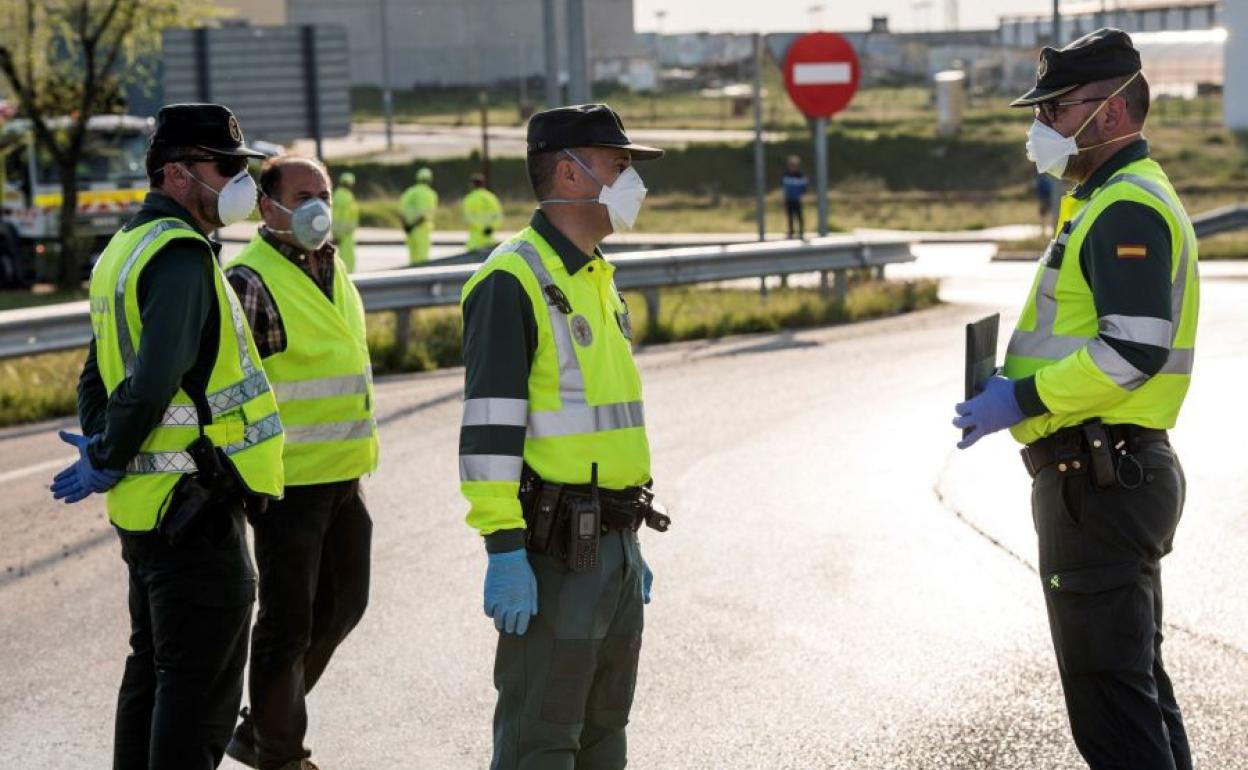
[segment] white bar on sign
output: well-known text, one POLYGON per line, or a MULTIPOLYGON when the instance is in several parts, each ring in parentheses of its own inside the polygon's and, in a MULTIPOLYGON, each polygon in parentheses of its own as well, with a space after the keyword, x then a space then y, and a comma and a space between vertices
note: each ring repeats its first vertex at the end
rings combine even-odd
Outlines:
POLYGON ((837 63, 799 63, 794 66, 793 80, 795 85, 844 85, 852 82, 852 68, 850 63, 845 62, 837 63))

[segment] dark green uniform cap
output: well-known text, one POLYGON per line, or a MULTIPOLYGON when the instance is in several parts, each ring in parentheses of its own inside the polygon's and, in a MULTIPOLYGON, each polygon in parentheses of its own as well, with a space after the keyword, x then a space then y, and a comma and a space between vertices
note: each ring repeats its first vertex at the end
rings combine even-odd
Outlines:
POLYGON ((1010 107, 1028 107, 1056 98, 1085 84, 1133 74, 1141 70, 1141 59, 1128 34, 1118 29, 1101 28, 1082 37, 1061 49, 1046 47, 1042 50, 1036 78, 1036 85, 1028 92, 1012 102, 1010 107))
POLYGON ((605 104, 589 104, 555 108, 534 114, 530 119, 527 130, 527 150, 529 154, 549 152, 578 147, 614 147, 628 150, 636 161, 655 159, 665 154, 661 149, 632 143, 626 135, 618 114, 605 104))
POLYGON ((197 104, 173 104, 162 107, 157 116, 155 132, 151 141, 152 147, 192 147, 217 155, 240 157, 265 158, 264 154, 244 145, 243 133, 237 119, 229 109, 219 104, 201 103, 197 104))

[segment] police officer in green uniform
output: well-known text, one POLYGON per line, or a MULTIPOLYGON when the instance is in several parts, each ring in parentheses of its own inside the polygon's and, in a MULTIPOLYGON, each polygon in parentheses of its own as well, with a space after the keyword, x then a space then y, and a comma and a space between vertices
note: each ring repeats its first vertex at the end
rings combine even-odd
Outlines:
POLYGON ((631 354, 631 325, 627 308, 612 279, 614 269, 597 248, 607 234, 632 227, 646 192, 632 162, 660 157, 663 151, 630 143, 616 114, 603 104, 553 109, 533 116, 528 127, 528 174, 540 207, 525 229, 496 249, 463 289, 465 399, 460 444, 461 490, 471 505, 466 521, 483 535, 488 558, 484 608, 500 632, 495 664, 494 770, 613 770, 626 766, 625 728, 633 698, 643 623, 643 604, 650 600, 651 573, 641 555, 637 531, 643 522, 662 531, 668 522, 653 504, 640 379, 631 354))
POLYGON ((1063 200, 1058 228, 1040 263, 1030 296, 1010 340, 1003 377, 993 377, 977 397, 956 406, 955 426, 971 431, 958 446, 965 448, 987 434, 1007 427, 1024 448, 1021 455, 1033 480, 1033 516, 1039 539, 1039 570, 1072 732, 1078 749, 1093 770, 1189 770, 1192 766, 1186 731, 1163 660, 1161 558, 1170 551, 1185 498, 1185 477, 1166 430, 1174 427, 1191 379, 1199 302, 1196 237, 1182 204, 1142 136, 1150 99, 1139 56, 1127 33, 1102 28, 1059 50, 1044 48, 1035 87, 1012 104, 1036 111, 1027 151, 1039 170, 1077 185, 1063 200))
POLYGON ((248 158, 263 156, 245 146, 238 122, 226 107, 213 104, 169 105, 161 109, 145 162, 152 189, 139 212, 110 241, 91 274, 90 299, 93 339, 79 384, 79 416, 85 437, 61 434, 80 449, 80 459, 56 477, 53 494, 71 503, 107 489, 107 513, 118 533, 129 574, 130 647, 116 708, 114 770, 206 770, 219 764, 240 702, 255 578, 244 535, 243 510, 256 511, 283 491, 283 436, 276 403, 236 298, 216 262, 220 245, 207 238, 216 228, 245 219, 255 205, 256 187, 247 171, 248 158))

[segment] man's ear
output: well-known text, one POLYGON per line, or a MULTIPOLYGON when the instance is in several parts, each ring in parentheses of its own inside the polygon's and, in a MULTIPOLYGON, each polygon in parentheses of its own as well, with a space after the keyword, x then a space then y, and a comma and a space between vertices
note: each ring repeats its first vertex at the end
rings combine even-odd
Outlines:
POLYGON ((164 164, 163 168, 164 178, 166 182, 172 181, 175 187, 183 189, 189 186, 190 180, 187 175, 187 170, 179 164, 173 161, 169 161, 164 164), (176 174, 172 173, 175 168, 179 171, 176 174))
POLYGON ((1111 99, 1106 108, 1107 118, 1106 122, 1108 127, 1115 131, 1125 127, 1130 123, 1126 99, 1121 94, 1111 99))

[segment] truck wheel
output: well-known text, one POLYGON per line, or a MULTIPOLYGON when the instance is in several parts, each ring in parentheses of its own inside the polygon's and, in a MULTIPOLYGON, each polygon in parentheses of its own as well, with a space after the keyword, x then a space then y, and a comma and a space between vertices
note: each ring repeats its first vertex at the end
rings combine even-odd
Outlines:
POLYGON ((16 244, 8 233, 0 231, 0 288, 19 288, 22 282, 19 267, 19 259, 16 244))

